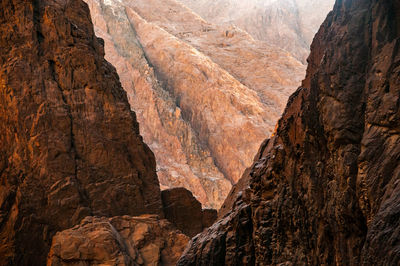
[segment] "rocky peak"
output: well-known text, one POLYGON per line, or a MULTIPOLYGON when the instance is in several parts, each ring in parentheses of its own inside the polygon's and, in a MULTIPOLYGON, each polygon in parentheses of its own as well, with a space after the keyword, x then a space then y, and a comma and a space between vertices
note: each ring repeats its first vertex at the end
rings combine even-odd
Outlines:
POLYGON ((400 165, 399 95, 400 89, 399 47, 400 39, 399 23, 400 11, 398 1, 354 0, 338 0, 313 41, 307 74, 302 86, 291 96, 274 136, 261 147, 259 155, 245 177, 249 185, 246 194, 238 193, 224 216, 206 231, 192 239, 177 265, 203 265, 214 264, 245 265, 285 264, 326 265, 396 265, 400 263, 399 243, 400 165))

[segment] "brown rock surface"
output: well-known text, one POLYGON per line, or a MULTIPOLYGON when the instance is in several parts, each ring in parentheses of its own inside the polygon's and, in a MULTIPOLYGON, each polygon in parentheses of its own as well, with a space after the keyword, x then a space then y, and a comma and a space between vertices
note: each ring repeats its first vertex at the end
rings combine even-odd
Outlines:
POLYGON ((396 265, 400 264, 400 207, 400 104, 400 6, 399 1, 355 0, 337 0, 333 12, 328 17, 313 41, 307 74, 302 86, 290 99, 275 134, 265 146, 249 171, 250 194, 247 200, 240 193, 230 212, 203 233, 192 239, 177 265, 396 265))
POLYGON ((87 0, 91 10, 97 34, 105 39, 106 58, 115 65, 120 75, 123 86, 128 93, 131 106, 137 113, 144 139, 156 154, 158 169, 158 174, 162 188, 183 187, 188 188, 205 207, 219 208, 231 187, 230 181, 236 182, 245 168, 249 166, 259 143, 271 133, 288 97, 300 81, 305 67, 285 51, 254 39, 244 31, 230 26, 224 27, 207 22, 181 4, 173 0, 162 1, 158 0, 145 1, 87 0))
POLYGON ((162 206, 153 153, 142 141, 135 115, 131 110, 125 92, 121 87, 116 71, 104 58, 103 41, 95 37, 87 5, 79 0, 37 1, 3 0, 0 9, 0 200, 0 265, 43 265, 53 236, 57 231, 69 228, 88 215, 108 216, 125 215, 139 215, 145 213, 162 214, 162 206))
MULTIPOLYGON (((250 184, 251 178, 250 174, 253 167, 250 167, 246 169, 241 178, 232 188, 221 207, 218 211, 218 218, 220 219, 224 217, 232 211, 238 198, 247 203, 250 203, 250 197, 251 193, 250 184)), ((261 145, 253 161, 257 161, 261 159, 265 148, 268 146, 270 140, 266 139, 261 145)))
POLYGON ((77 265, 174 265, 188 242, 188 237, 177 230, 166 220, 161 220, 156 216, 143 215, 138 217, 123 216, 110 218, 98 217, 87 217, 78 225, 70 229, 59 232, 54 236, 47 262, 47 266, 77 265))
POLYGON ((172 188, 161 192, 164 214, 165 212, 165 218, 174 224, 177 228, 190 237, 192 237, 201 232, 206 228, 212 225, 215 221, 217 217, 217 211, 212 209, 202 209, 201 203, 194 198, 191 192, 184 188, 172 188))
POLYGON ((213 209, 202 209, 202 220, 203 230, 206 228, 210 227, 216 220, 218 215, 217 210, 213 209))

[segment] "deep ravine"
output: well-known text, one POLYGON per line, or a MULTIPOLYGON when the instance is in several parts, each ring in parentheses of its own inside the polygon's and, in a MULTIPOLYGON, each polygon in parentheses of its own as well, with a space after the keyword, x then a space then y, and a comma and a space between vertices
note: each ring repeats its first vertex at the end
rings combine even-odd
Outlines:
POLYGON ((116 67, 132 108, 137 114, 142 136, 156 156, 157 172, 162 189, 182 186, 193 192, 196 198, 206 207, 219 208, 234 183, 238 181, 246 167, 250 165, 259 145, 265 137, 272 133, 290 94, 294 92, 305 73, 305 65, 295 58, 290 53, 268 43, 256 40, 246 32, 236 27, 210 23, 176 0, 137 0, 133 1, 103 0, 86 0, 90 8, 96 34, 105 40, 106 59, 116 67))
MULTIPOLYGON (((0 11, 0 265, 272 265, 400 265, 400 2, 396 0, 338 0, 313 40, 306 77, 296 92, 292 95, 273 135, 262 143, 252 165, 231 191, 218 215, 215 210, 204 210, 194 194, 182 187, 161 191, 154 154, 144 142, 127 93, 122 87, 116 69, 104 59, 105 41, 95 36, 88 5, 81 0, 2 0, 0 11)), ((196 120, 204 115, 199 109, 191 114, 183 98, 190 92, 219 112, 220 125, 230 124, 221 113, 224 109, 216 99, 228 97, 239 121, 243 113, 264 121, 263 96, 245 84, 201 52, 202 43, 195 45, 196 34, 180 38, 175 37, 180 31, 160 27, 153 13, 140 13, 137 5, 123 9, 130 23, 136 27, 138 36, 130 35, 137 61, 122 65, 137 70, 134 81, 149 86, 145 100, 159 93, 167 99, 154 105, 146 111, 171 110, 169 122, 184 123, 182 117, 196 120), (188 91, 184 82, 168 76, 192 66, 183 64, 188 56, 195 59, 198 74, 191 77, 211 80, 207 91, 219 93, 217 98, 188 91), (166 42, 157 43, 147 34, 155 32, 166 42), (152 67, 166 62, 167 67, 157 73, 152 67), (215 90, 215 83, 225 92, 215 90), (157 77, 148 81, 146 75, 157 77), (166 60, 172 54, 176 60, 166 60), (220 79, 236 86, 230 87, 220 79), (178 93, 181 97, 171 100, 178 93)), ((212 135, 207 147, 234 144, 235 137, 247 135, 232 124, 236 131, 223 141, 221 136, 212 135)), ((232 160, 226 163, 235 166, 235 182, 242 173, 243 163, 231 152, 232 160)), ((232 40, 245 32, 235 29, 218 36, 232 40)), ((204 136, 218 128, 211 122, 207 127, 197 124, 204 136)), ((259 146, 252 138, 244 138, 243 149, 259 146)), ((204 34, 220 34, 217 26, 214 31, 206 27, 204 34)), ((188 126, 182 134, 189 139, 192 128, 188 126)), ((208 201, 205 184, 192 183, 203 187, 204 200, 208 201)), ((133 3, 146 5, 157 0, 139 1, 133 3)), ((116 10, 106 8, 106 12, 117 14, 116 10)), ((208 189, 212 191, 217 185, 210 183, 208 189)), ((213 199, 221 200, 217 193, 213 199)), ((201 161, 196 167, 205 166, 201 161)))

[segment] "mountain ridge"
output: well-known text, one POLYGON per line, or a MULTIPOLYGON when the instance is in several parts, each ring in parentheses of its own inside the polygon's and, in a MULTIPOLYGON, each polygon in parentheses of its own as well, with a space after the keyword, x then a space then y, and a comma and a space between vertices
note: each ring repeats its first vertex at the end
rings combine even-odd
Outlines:
POLYGON ((224 27, 207 22, 177 1, 135 1, 129 2, 88 0, 97 33, 105 39, 106 58, 116 66, 133 109, 137 113, 144 138, 156 155, 159 179, 163 189, 180 186, 187 187, 207 207, 219 208, 231 188, 231 183, 236 183, 245 168, 249 165, 257 147, 256 143, 272 132, 287 98, 301 79, 305 67, 287 52, 263 42, 254 40, 250 35, 236 27, 224 27))

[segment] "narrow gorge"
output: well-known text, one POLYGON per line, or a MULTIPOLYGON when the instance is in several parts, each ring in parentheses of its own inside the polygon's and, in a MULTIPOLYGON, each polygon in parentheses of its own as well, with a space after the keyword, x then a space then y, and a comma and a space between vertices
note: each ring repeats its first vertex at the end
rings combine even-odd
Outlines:
POLYGON ((400 265, 400 0, 325 0, 196 0, 2 0, 0 8, 0 265, 10 266, 175 265, 400 265))
MULTIPOLYGON (((209 7, 215 10, 224 10, 208 1, 197 2, 197 7, 189 1, 163 0, 139 0, 131 1, 109 0, 86 0, 91 10, 96 33, 105 40, 106 59, 116 67, 132 108, 137 114, 144 140, 156 154, 157 172, 162 189, 174 187, 186 187, 205 207, 220 208, 230 189, 240 178, 244 170, 250 165, 258 147, 266 136, 272 133, 289 96, 297 87, 304 76, 305 66, 297 57, 304 57, 304 54, 293 54, 280 48, 277 41, 253 38, 250 34, 233 24, 225 24, 210 17, 207 12, 199 7, 209 7), (199 16, 193 10, 197 10, 212 23, 199 16)), ((325 8, 314 21, 307 18, 314 34, 329 9, 325 8)), ((296 17, 297 27, 306 28, 298 21, 307 17, 299 15, 295 7, 286 11, 296 17)), ((270 23, 278 34, 278 25, 286 17, 282 15, 270 23)), ((258 14, 251 14, 251 5, 241 9, 248 16, 263 17, 258 14)), ((269 9, 286 8, 286 4, 270 3, 269 9)), ((293 42, 296 37, 279 37, 281 42, 293 42)), ((311 41, 302 38, 303 46, 309 46, 311 41)), ((333 5, 331 0, 324 0, 324 6, 333 5)), ((259 27, 250 21, 246 26, 254 28, 259 27)), ((220 13, 219 17, 228 16, 220 13)))

